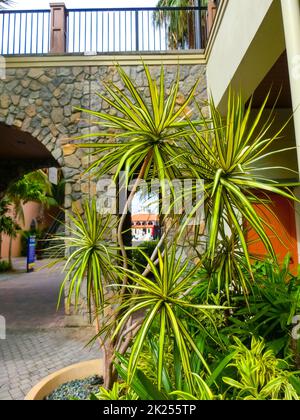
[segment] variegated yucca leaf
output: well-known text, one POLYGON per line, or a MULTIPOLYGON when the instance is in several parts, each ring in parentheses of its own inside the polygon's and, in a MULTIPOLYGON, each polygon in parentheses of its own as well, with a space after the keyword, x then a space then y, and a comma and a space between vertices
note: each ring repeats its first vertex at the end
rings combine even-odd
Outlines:
POLYGON ((67 291, 67 301, 69 305, 74 301, 76 308, 83 294, 84 289, 86 290, 87 304, 90 315, 100 312, 103 308, 105 297, 105 289, 108 284, 116 282, 116 277, 114 262, 118 260, 117 246, 111 243, 111 230, 115 226, 111 216, 99 214, 97 211, 96 201, 92 199, 92 203, 86 202, 83 207, 83 215, 76 208, 73 213, 67 213, 69 219, 68 234, 62 238, 57 239, 64 239, 67 258, 64 269, 66 275, 61 286, 59 302, 65 291, 67 291))
MULTIPOLYGON (((266 120, 264 112, 268 101, 268 95, 252 121, 252 102, 245 108, 241 97, 230 92, 228 102, 227 115, 225 119, 215 105, 213 99, 209 100, 210 118, 207 122, 203 117, 204 130, 198 130, 196 126, 191 124, 193 135, 185 137, 188 145, 185 155, 185 164, 191 171, 191 175, 205 181, 205 191, 203 202, 198 202, 188 215, 187 219, 193 216, 198 208, 205 203, 206 213, 206 227, 209 235, 208 248, 208 254, 212 261, 217 253, 217 246, 220 235, 220 229, 226 225, 229 230, 237 233, 241 249, 245 256, 250 271, 251 267, 247 243, 247 236, 244 229, 245 223, 257 233, 269 256, 276 262, 276 255, 266 229, 271 229, 257 212, 254 204, 260 204, 268 208, 271 201, 268 194, 273 193, 283 196, 293 201, 297 200, 290 188, 300 184, 296 182, 282 183, 276 180, 276 173, 277 167, 260 167, 258 175, 256 164, 260 161, 267 161, 269 157, 277 153, 283 153, 290 148, 270 152, 270 147, 278 139, 288 122, 275 133, 271 132, 273 121, 272 111, 266 120)), ((294 173, 294 177, 298 179, 298 174, 289 168, 279 168, 285 169, 287 173, 294 173)), ((181 155, 180 162, 184 159, 181 155)))
MULTIPOLYGON (((189 108, 194 98, 200 80, 197 80, 184 101, 180 92, 180 85, 179 70, 173 83, 167 87, 165 79, 165 71, 162 65, 159 80, 153 78, 148 66, 144 64, 144 72, 147 83, 146 89, 151 97, 147 98, 143 89, 137 87, 134 82, 120 66, 116 67, 123 86, 121 89, 117 83, 109 82, 103 83, 105 92, 98 94, 99 98, 111 107, 108 112, 85 109, 78 109, 96 118, 94 122, 106 132, 91 133, 77 138, 82 140, 86 138, 95 137, 100 141, 79 144, 78 147, 90 149, 98 157, 89 169, 97 168, 98 176, 107 175, 113 171, 116 179, 122 170, 128 171, 128 176, 135 175, 146 161, 141 178, 148 179, 156 177, 163 181, 182 177, 182 171, 178 165, 178 161, 174 162, 174 158, 179 156, 182 152, 182 138, 192 132, 190 124, 185 117, 187 113, 192 112, 189 108)), ((198 124, 194 120, 193 124, 198 124)))
POLYGON ((193 304, 189 296, 193 289, 194 275, 197 268, 182 256, 178 255, 178 248, 175 242, 163 256, 159 251, 157 268, 147 255, 143 254, 151 268, 151 275, 145 277, 137 272, 121 269, 121 271, 126 273, 132 284, 127 286, 131 291, 124 303, 122 309, 123 314, 114 333, 115 337, 131 316, 142 311, 146 312, 132 347, 128 367, 128 378, 130 383, 136 370, 138 361, 141 356, 142 350, 154 322, 159 322, 160 330, 158 344, 158 355, 157 378, 159 391, 161 389, 166 340, 166 336, 171 334, 176 342, 181 359, 184 373, 188 382, 191 383, 192 378, 189 353, 191 349, 200 359, 205 369, 209 372, 209 368, 202 354, 189 331, 187 323, 191 320, 202 331, 203 327, 197 314, 205 314, 214 324, 209 314, 210 310, 227 309, 221 306, 193 304))

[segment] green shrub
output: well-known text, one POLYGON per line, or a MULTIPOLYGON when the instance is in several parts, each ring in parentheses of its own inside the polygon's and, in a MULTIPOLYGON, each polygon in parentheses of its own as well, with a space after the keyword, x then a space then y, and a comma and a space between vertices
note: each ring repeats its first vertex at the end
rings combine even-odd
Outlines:
POLYGON ((143 272, 147 265, 148 264, 146 259, 144 255, 140 252, 140 250, 144 252, 150 259, 158 243, 158 241, 145 241, 138 246, 133 249, 132 254, 133 264, 136 270, 143 272))
POLYGON ((230 377, 223 377, 223 381, 235 391, 233 395, 235 400, 299 400, 299 395, 293 384, 298 384, 297 372, 290 372, 288 369, 288 364, 283 360, 276 358, 272 350, 266 350, 265 341, 261 339, 257 340, 252 336, 251 347, 247 348, 237 337, 234 337, 235 345, 231 347, 234 352, 233 362, 231 364, 237 371, 238 376, 237 380, 230 377))
POLYGON ((12 268, 10 263, 7 261, 0 261, 0 273, 3 273, 11 270, 11 268, 12 268))

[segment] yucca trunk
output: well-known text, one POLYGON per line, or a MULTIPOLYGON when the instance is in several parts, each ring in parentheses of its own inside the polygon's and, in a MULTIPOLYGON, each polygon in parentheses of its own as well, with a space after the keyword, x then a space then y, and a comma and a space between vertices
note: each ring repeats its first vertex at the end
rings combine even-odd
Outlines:
POLYGON ((115 350, 115 342, 110 340, 105 343, 104 350, 104 354, 103 361, 104 369, 103 373, 104 387, 109 390, 112 389, 113 385, 117 380, 117 372, 114 366, 115 350))
POLYGON ((12 266, 12 252, 13 238, 14 237, 10 236, 9 247, 9 252, 8 259, 10 266, 11 268, 12 266))

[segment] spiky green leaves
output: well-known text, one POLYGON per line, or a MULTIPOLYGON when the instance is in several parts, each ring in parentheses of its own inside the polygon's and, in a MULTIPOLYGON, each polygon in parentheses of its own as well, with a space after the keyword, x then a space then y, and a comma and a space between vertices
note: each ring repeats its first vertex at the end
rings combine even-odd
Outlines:
POLYGON ((179 255, 176 243, 163 255, 159 252, 159 260, 157 268, 145 253, 144 256, 151 268, 152 277, 145 277, 139 273, 128 270, 122 269, 132 281, 132 285, 126 286, 132 291, 123 305, 123 315, 114 333, 116 336, 131 316, 141 311, 145 311, 146 315, 136 336, 131 351, 128 367, 129 382, 133 377, 144 345, 154 321, 159 322, 158 361, 157 374, 158 388, 161 389, 165 353, 166 337, 172 335, 178 348, 184 373, 190 383, 192 378, 189 354, 191 350, 195 352, 202 362, 204 367, 209 371, 208 367, 186 324, 189 320, 193 322, 201 329, 203 328, 196 314, 204 313, 209 317, 209 309, 225 309, 222 307, 192 304, 189 295, 194 286, 193 284, 196 268, 179 255))
POLYGON ((117 248, 110 243, 111 230, 114 224, 112 218, 98 213, 95 199, 90 203, 86 202, 83 207, 83 215, 77 210, 72 214, 68 213, 70 224, 68 228, 68 235, 64 237, 67 260, 64 270, 66 275, 61 287, 60 295, 60 299, 66 289, 68 305, 74 300, 76 306, 77 306, 84 288, 86 289, 87 303, 90 315, 99 312, 103 309, 105 290, 106 285, 116 282, 116 274, 114 266, 114 262, 117 258, 117 248))
MULTIPOLYGON (((268 149, 275 142, 284 129, 286 124, 275 133, 270 134, 273 121, 272 112, 266 120, 264 110, 265 112, 268 96, 254 118, 251 106, 251 100, 246 110, 241 97, 230 92, 228 100, 227 117, 223 119, 212 98, 209 103, 210 111, 210 118, 208 122, 203 119, 204 130, 200 130, 192 124, 193 135, 185 138, 190 149, 186 153, 186 164, 191 170, 194 176, 205 180, 205 194, 207 206, 207 230, 209 234, 208 254, 212 261, 215 257, 220 230, 220 226, 226 224, 231 231, 238 233, 240 244, 250 269, 250 260, 247 248, 247 243, 243 223, 247 222, 249 226, 255 230, 271 258, 276 262, 276 256, 271 242, 266 232, 266 226, 264 220, 258 215, 254 205, 259 203, 268 207, 268 192, 281 195, 292 200, 297 200, 289 188, 291 184, 280 184, 274 179, 270 178, 270 173, 274 178, 276 171, 276 167, 272 174, 269 167, 260 169, 261 174, 258 176, 256 169, 257 160, 267 160, 275 152, 268 149), (263 191, 267 194, 263 200, 256 191, 263 191), (261 175, 265 170, 266 176, 261 175)), ((277 153, 281 153, 285 150, 278 150, 277 153)), ((282 168, 289 172, 289 168, 282 168)))
POLYGON ((126 169, 129 176, 135 173, 147 156, 151 156, 145 171, 144 179, 148 179, 150 172, 152 178, 157 177, 161 180, 168 180, 182 176, 178 166, 178 162, 174 163, 174 157, 179 155, 182 146, 180 141, 184 134, 192 133, 189 122, 185 118, 185 114, 194 97, 199 81, 197 80, 183 103, 179 101, 179 90, 180 84, 179 73, 167 91, 164 66, 162 66, 158 80, 153 78, 148 67, 144 64, 144 72, 150 99, 146 98, 144 90, 138 88, 127 74, 120 66, 116 66, 122 85, 121 89, 116 82, 104 83, 104 93, 99 94, 100 99, 109 105, 110 109, 109 113, 100 112, 84 109, 79 110, 94 116, 98 121, 99 126, 105 129, 106 133, 100 132, 78 137, 79 140, 89 137, 98 137, 102 142, 77 145, 80 147, 92 149, 95 154, 102 153, 89 169, 96 168, 99 176, 114 172, 116 178, 122 170, 126 169), (106 138, 112 137, 114 141, 102 141, 106 138))

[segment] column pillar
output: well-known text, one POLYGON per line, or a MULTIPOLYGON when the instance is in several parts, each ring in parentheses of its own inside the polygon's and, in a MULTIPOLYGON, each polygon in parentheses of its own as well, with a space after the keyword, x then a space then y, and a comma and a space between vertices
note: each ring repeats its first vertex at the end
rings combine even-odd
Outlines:
MULTIPOLYGON (((290 84, 291 90, 292 104, 294 115, 294 122, 296 143, 297 151, 298 169, 300 172, 300 0, 281 0, 281 4, 285 37, 286 47, 288 61, 290 84)), ((298 249, 298 262, 300 262, 300 204, 295 204, 297 233, 298 249)), ((300 198, 300 188, 296 188, 295 194, 299 200, 300 198)))
POLYGON ((207 25, 207 29, 208 35, 209 35, 213 26, 213 25, 217 11, 217 5, 215 1, 213 0, 209 0, 208 5, 208 10, 207 25))
POLYGON ((51 13, 51 22, 50 49, 50 53, 56 54, 54 53, 62 54, 66 52, 66 39, 67 17, 67 12, 66 7, 64 3, 50 3, 51 13))

